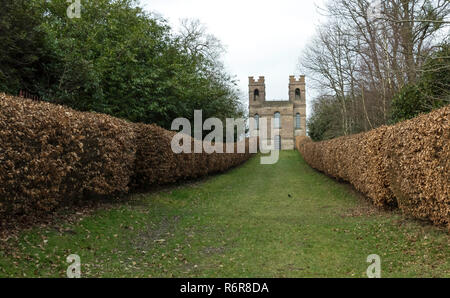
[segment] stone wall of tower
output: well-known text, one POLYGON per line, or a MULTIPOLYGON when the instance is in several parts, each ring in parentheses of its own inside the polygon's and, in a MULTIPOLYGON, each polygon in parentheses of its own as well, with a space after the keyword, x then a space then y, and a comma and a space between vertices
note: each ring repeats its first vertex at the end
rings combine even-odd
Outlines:
MULTIPOLYGON (((256 114, 259 115, 260 119, 265 118, 267 122, 268 128, 272 127, 272 123, 276 112, 279 112, 281 116, 281 128, 274 131, 275 135, 280 135, 282 150, 294 150, 295 136, 302 135, 306 135, 306 113, 305 80, 304 75, 297 80, 294 76, 291 76, 289 83, 289 101, 266 101, 265 78, 260 76, 256 81, 253 77, 249 77, 249 117, 255 117, 256 114), (296 129, 295 124, 297 112, 301 115, 301 129, 296 129), (259 92, 259 98, 255 99, 254 96, 254 92, 257 88, 259 92), (296 89, 300 89, 300 96, 296 97, 295 94, 296 89)), ((268 139, 268 143, 271 144, 272 135, 269 128, 267 137, 268 139)), ((265 137, 260 135, 263 139, 265 137)))
POLYGON ((270 128, 272 127, 272 123, 274 120, 274 116, 276 112, 280 113, 281 118, 280 120, 281 128, 274 130, 275 135, 281 135, 282 149, 285 150, 292 150, 294 145, 294 124, 294 120, 292 116, 293 108, 293 104, 288 101, 267 101, 262 104, 258 106, 254 106, 250 108, 250 116, 253 117, 258 114, 260 118, 265 118, 267 122, 268 131, 267 132, 267 138, 271 139, 272 137, 270 128))
POLYGON ((299 79, 296 79, 295 76, 290 76, 289 81, 289 99, 294 105, 293 113, 294 121, 295 126, 295 119, 298 112, 301 117, 301 122, 300 129, 297 129, 294 125, 294 136, 306 136, 306 87, 305 76, 300 76, 299 79), (296 90, 300 90, 300 97, 296 96, 296 90))

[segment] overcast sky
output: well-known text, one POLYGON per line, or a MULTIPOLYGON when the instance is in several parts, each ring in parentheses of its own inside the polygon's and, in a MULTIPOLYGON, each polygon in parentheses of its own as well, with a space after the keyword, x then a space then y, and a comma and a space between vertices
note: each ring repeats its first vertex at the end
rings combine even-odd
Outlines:
MULTIPOLYGON (((323 4, 323 0, 227 0, 223 1, 215 0, 140 0, 147 11, 156 12, 162 15, 177 31, 180 20, 186 18, 197 18, 207 27, 208 31, 220 39, 225 46, 227 51, 224 60, 227 70, 239 80, 239 87, 246 95, 248 91, 248 76, 258 76, 262 75, 266 77, 266 84, 267 100, 280 99, 288 100, 288 85, 289 75, 299 75, 298 70, 299 57, 304 46, 314 33, 320 17, 316 7, 323 4)), ((309 101, 311 95, 307 86, 307 96, 309 101)))

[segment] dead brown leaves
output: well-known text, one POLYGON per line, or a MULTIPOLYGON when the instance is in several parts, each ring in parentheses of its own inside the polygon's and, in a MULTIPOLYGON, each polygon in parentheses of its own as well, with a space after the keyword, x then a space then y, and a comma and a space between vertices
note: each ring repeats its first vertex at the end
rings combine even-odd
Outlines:
POLYGON ((350 182, 355 188, 370 198, 376 206, 397 206, 405 213, 421 219, 428 219, 437 224, 450 226, 450 105, 439 110, 393 126, 386 126, 361 134, 339 138, 323 142, 315 143, 303 138, 297 140, 297 147, 309 165, 333 177, 350 182))
POLYGON ((174 154, 171 149, 171 140, 174 133, 153 125, 135 124, 102 114, 80 112, 61 106, 19 98, 0 94, 0 215, 17 215, 46 214, 68 201, 72 202, 100 196, 113 196, 130 193, 130 188, 146 188, 199 177, 226 170, 247 160, 250 156, 247 149, 246 154, 174 154))
MULTIPOLYGON (((204 153, 192 153, 174 154, 171 148, 171 142, 172 138, 175 133, 163 129, 154 125, 138 124, 135 127, 137 147, 136 160, 133 181, 133 186, 138 189, 144 189, 159 185, 169 184, 178 181, 189 180, 224 171, 241 164, 250 158, 249 147, 249 143, 246 139, 246 153, 222 154, 214 153, 210 154, 204 153)), ((192 149, 194 141, 191 137, 192 149)), ((235 143, 235 152, 237 152, 237 146, 235 143)))

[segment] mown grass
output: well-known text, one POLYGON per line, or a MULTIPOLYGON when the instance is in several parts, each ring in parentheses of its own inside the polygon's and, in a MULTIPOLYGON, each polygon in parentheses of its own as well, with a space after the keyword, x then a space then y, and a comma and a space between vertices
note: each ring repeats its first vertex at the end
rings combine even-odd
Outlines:
POLYGON ((367 256, 374 253, 381 256, 382 277, 450 277, 449 233, 428 224, 408 219, 398 213, 380 211, 372 207, 347 185, 341 184, 310 168, 296 152, 282 152, 280 161, 275 165, 260 165, 258 156, 236 169, 200 182, 134 197, 131 202, 105 210, 99 210, 75 224, 63 224, 37 228, 21 233, 18 239, 11 239, 3 243, 0 252, 0 277, 65 277, 67 267, 66 256, 77 253, 81 258, 82 277, 366 277, 367 256))

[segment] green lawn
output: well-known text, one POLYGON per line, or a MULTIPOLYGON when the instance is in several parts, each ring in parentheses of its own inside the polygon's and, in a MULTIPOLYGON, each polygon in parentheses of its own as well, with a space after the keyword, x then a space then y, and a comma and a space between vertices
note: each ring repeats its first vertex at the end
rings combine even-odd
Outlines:
POLYGON ((257 156, 241 167, 203 181, 144 195, 136 195, 129 203, 106 209, 100 209, 75 224, 59 223, 59 228, 52 226, 41 227, 21 233, 19 239, 11 239, 1 244, 0 257, 0 277, 65 277, 67 267, 66 256, 77 253, 81 258, 82 277, 366 277, 367 256, 374 253, 381 256, 382 277, 450 277, 449 234, 441 229, 416 221, 407 219, 398 213, 377 211, 347 185, 341 184, 311 169, 296 152, 282 152, 280 160, 276 165, 261 165, 257 156))

